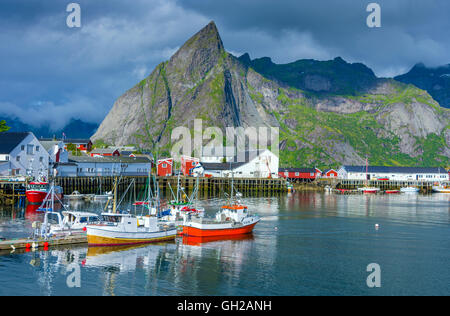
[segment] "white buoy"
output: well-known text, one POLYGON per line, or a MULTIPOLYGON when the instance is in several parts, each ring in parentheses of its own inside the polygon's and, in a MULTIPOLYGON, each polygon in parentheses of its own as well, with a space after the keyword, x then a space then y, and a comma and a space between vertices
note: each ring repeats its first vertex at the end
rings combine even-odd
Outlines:
POLYGON ((276 230, 278 230, 278 227, 273 228, 276 230))
POLYGON ((379 224, 375 224, 375 229, 379 230, 377 229, 379 229, 379 224))

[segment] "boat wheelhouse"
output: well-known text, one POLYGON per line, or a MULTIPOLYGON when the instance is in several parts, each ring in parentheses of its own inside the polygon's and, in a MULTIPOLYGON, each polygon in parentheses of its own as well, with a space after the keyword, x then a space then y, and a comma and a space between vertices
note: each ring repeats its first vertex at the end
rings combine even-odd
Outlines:
MULTIPOLYGON (((25 194, 29 203, 42 203, 50 191, 51 187, 48 182, 30 182, 27 186, 25 194)), ((53 197, 60 201, 63 196, 63 191, 62 187, 58 186, 54 186, 53 197)))

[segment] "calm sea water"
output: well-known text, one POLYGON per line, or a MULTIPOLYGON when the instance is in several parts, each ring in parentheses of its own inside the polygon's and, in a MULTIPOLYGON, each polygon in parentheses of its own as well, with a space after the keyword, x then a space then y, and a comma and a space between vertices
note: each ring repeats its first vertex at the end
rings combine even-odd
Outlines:
MULTIPOLYGON (((295 193, 276 197, 243 198, 244 202, 262 217, 262 221, 256 226, 252 235, 239 239, 215 240, 179 239, 175 242, 123 249, 77 247, 54 249, 48 251, 0 253, 0 295, 450 295, 450 195, 351 195, 347 196, 315 193, 295 193), (377 263, 381 269, 381 288, 369 288, 365 282, 370 273, 366 270, 369 263, 377 263), (79 270, 80 288, 74 280, 79 270)), ((42 217, 31 208, 18 210, 2 208, 0 212, 0 237, 18 237, 30 234, 32 221, 42 217)), ((211 216, 222 201, 214 199, 200 202, 211 216)), ((78 203, 73 208, 100 212, 102 205, 78 203)))

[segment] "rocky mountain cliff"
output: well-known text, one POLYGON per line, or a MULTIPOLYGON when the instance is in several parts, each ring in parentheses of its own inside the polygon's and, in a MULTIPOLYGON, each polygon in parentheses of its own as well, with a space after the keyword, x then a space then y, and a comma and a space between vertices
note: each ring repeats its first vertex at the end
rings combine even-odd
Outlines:
POLYGON ((134 144, 140 147, 159 151, 160 155, 168 154, 171 147, 170 138, 172 129, 177 126, 192 127, 194 118, 202 118, 204 127, 209 126, 276 126, 280 128, 280 161, 282 166, 338 166, 342 164, 362 164, 368 155, 371 164, 386 165, 450 165, 450 110, 444 109, 426 92, 414 86, 393 80, 377 78, 370 69, 361 64, 350 64, 339 58, 329 61, 302 60, 284 65, 276 65, 268 58, 252 60, 247 53, 238 58, 226 52, 215 24, 211 22, 182 46, 169 60, 158 65, 148 77, 126 92, 119 98, 92 138, 95 141, 118 145, 134 144))
POLYGON ((420 63, 414 66, 408 73, 395 77, 395 80, 414 85, 425 90, 442 106, 446 108, 450 108, 450 64, 434 68, 427 68, 424 64, 420 63))

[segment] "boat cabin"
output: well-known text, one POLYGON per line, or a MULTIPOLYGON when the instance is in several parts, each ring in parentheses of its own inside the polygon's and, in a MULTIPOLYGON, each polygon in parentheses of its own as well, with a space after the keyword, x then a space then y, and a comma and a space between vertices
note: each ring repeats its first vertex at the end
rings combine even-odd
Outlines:
POLYGON ((158 219, 153 216, 134 216, 128 213, 102 213, 102 219, 110 225, 121 226, 123 227, 124 231, 130 232, 139 230, 137 228, 143 228, 151 230, 158 230, 158 219))
POLYGON ((247 206, 234 204, 236 205, 228 205, 222 206, 222 211, 221 211, 216 214, 216 218, 218 221, 222 221, 233 220, 239 222, 246 216, 247 216, 248 210, 247 206))

